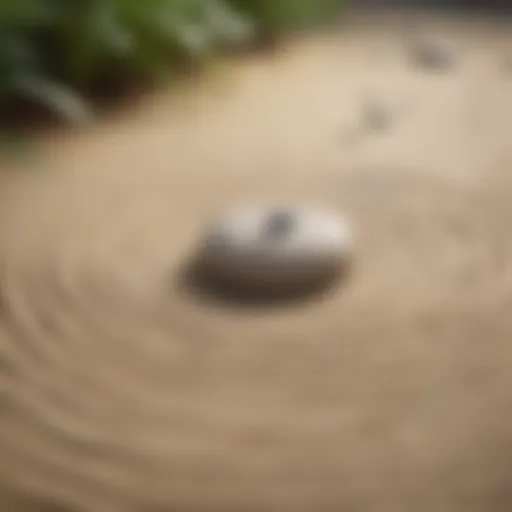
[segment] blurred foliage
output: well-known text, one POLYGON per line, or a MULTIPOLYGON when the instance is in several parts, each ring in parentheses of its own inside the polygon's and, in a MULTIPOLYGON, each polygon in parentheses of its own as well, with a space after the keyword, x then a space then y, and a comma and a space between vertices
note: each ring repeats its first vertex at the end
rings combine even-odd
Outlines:
POLYGON ((284 29, 289 29, 305 27, 324 21, 337 13, 343 3, 339 0, 231 0, 229 2, 233 7, 253 20, 259 29, 268 32, 278 32, 284 29))
POLYGON ((0 110, 19 100, 39 105, 67 120, 79 123, 90 118, 90 110, 81 93, 105 80, 128 81, 135 78, 158 78, 172 71, 174 62, 185 59, 195 62, 209 57, 222 46, 240 43, 256 37, 261 33, 302 26, 307 22, 317 22, 340 4, 340 0, 0 0, 0 110))

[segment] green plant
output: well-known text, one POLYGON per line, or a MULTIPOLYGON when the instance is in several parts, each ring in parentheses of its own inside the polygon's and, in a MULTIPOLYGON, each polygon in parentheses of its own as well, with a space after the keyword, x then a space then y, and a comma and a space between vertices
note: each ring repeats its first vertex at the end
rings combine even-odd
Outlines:
POLYGON ((37 103, 46 107, 69 120, 77 122, 85 120, 90 112, 82 99, 63 83, 59 82, 50 69, 51 54, 46 51, 46 37, 54 26, 57 19, 57 13, 52 7, 51 2, 44 2, 33 0, 2 0, 0 4, 0 108, 19 100, 25 100, 37 103))
POLYGON ((127 74, 158 76, 168 72, 170 63, 179 58, 201 59, 209 55, 222 43, 247 37, 250 29, 248 24, 221 0, 88 0, 69 10, 66 23, 59 27, 59 44, 64 50, 63 65, 67 78, 80 84, 88 82, 111 69, 127 74))
POLYGON ((342 4, 342 0, 229 0, 230 4, 257 22, 259 27, 266 31, 279 31, 283 29, 299 28, 317 23, 328 18, 339 10, 342 4))
POLYGON ((18 101, 36 103, 72 122, 84 122, 90 118, 90 108, 79 91, 84 92, 105 81, 123 82, 138 77, 160 77, 169 73, 177 60, 200 61, 211 56, 223 45, 237 43, 257 35, 257 31, 270 30, 299 26, 324 18, 341 0, 0 0, 0 111, 18 101))
POLYGON ((168 73, 174 60, 186 58, 200 60, 210 55, 221 44, 238 41, 251 35, 251 25, 221 0, 0 0, 0 107, 19 99, 36 102, 73 121, 82 121, 88 118, 89 111, 84 101, 75 91, 84 89, 104 79, 115 77, 129 79, 137 76, 156 77, 168 73))

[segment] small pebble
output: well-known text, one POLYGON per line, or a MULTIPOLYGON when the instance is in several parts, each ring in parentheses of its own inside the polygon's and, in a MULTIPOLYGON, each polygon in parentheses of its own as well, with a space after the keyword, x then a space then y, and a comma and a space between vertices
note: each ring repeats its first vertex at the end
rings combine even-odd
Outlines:
POLYGON ((409 48, 412 59, 418 65, 424 68, 435 70, 439 70, 451 68, 456 64, 457 54, 455 47, 447 41, 425 36, 411 36, 409 43, 409 48))
POLYGON ((369 98, 364 101, 362 115, 365 129, 372 132, 380 132, 389 129, 393 120, 393 114, 390 106, 375 98, 369 98))

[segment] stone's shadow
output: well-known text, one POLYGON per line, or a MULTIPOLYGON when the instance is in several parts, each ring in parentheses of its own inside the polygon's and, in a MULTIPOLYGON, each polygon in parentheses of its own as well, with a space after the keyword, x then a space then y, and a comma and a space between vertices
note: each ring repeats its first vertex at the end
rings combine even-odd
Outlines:
POLYGON ((218 278, 206 271, 200 260, 193 258, 182 265, 173 277, 175 288, 184 296, 229 307, 243 309, 264 309, 268 308, 294 306, 324 298, 338 288, 347 280, 351 273, 351 264, 341 265, 339 271, 328 273, 320 279, 315 279, 308 283, 294 286, 258 286, 255 282, 254 286, 243 286, 218 278))

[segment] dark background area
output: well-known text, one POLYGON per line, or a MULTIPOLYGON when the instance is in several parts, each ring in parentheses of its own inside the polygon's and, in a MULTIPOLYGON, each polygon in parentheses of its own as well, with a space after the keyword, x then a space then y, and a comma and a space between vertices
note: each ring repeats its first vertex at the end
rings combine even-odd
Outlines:
POLYGON ((352 7, 360 6, 373 5, 388 7, 402 7, 443 8, 466 8, 488 10, 512 10, 512 0, 349 0, 348 4, 352 7))

